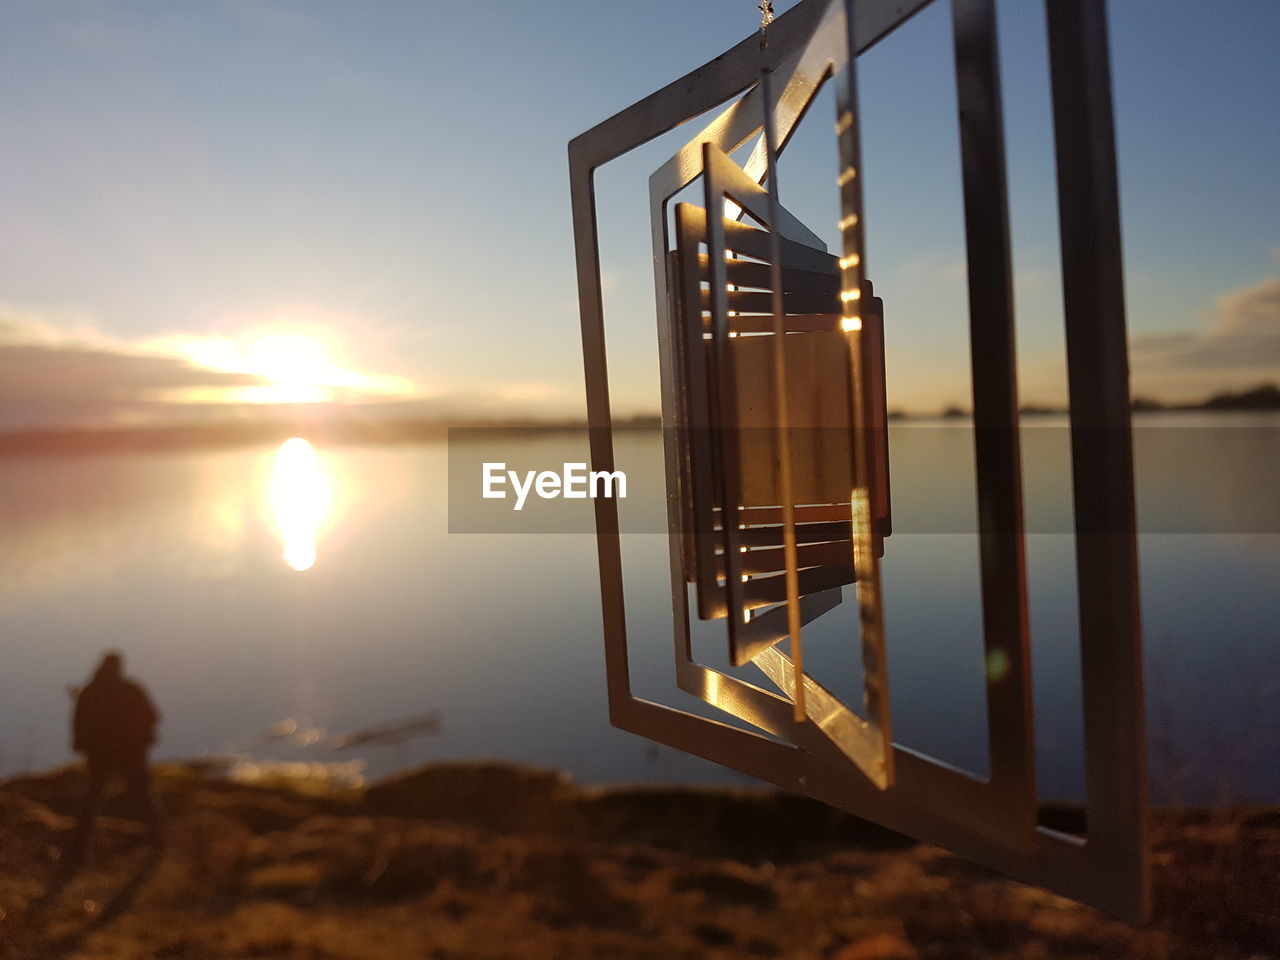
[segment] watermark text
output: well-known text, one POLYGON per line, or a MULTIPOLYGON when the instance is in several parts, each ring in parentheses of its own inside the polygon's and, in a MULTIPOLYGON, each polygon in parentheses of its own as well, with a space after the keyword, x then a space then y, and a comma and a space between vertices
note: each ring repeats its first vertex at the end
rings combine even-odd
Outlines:
POLYGON ((560 472, 549 470, 520 472, 507 469, 506 462, 483 462, 482 467, 482 496, 486 499, 508 499, 508 485, 514 494, 513 510, 521 512, 530 493, 535 493, 542 499, 584 499, 611 498, 624 499, 626 495, 626 477, 623 471, 590 471, 586 462, 564 462, 560 472))

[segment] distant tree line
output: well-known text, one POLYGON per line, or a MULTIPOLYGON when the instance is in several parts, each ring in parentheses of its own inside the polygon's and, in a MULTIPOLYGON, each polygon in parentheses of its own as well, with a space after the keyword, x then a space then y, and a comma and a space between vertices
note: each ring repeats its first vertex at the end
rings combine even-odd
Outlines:
POLYGON ((1134 398, 1132 406, 1135 411, 1183 410, 1271 410, 1280 409, 1280 388, 1273 384, 1265 384, 1239 392, 1224 392, 1216 394, 1200 403, 1190 404, 1167 404, 1159 400, 1142 397, 1134 398))

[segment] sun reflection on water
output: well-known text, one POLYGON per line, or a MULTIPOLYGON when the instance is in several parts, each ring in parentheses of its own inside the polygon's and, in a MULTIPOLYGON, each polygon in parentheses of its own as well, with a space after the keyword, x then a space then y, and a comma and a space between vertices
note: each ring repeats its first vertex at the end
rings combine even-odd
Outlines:
POLYGON ((275 455, 269 483, 269 503, 271 515, 282 543, 284 561, 293 570, 303 572, 313 568, 317 558, 317 545, 321 531, 333 505, 333 492, 331 480, 308 439, 294 437, 281 444, 275 455))

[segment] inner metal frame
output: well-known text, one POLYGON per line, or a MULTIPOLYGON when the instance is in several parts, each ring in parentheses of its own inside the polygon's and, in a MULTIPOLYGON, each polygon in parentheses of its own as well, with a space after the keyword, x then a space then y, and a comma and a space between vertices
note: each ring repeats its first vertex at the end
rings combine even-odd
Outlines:
MULTIPOLYGON (((673 577, 678 684, 788 743, 631 695, 618 517, 613 499, 595 499, 609 710, 614 725, 805 794, 1027 881, 1138 922, 1149 911, 1145 817, 1146 765, 1126 332, 1105 0, 1046 0, 1056 150, 1067 352, 1085 740, 1087 837, 1063 834, 1037 825, 1009 239, 994 0, 952 0, 968 261, 984 644, 989 659, 1009 664, 1002 676, 989 675, 987 693, 991 775, 986 781, 894 744, 895 781, 883 790, 828 748, 820 732, 793 721, 785 699, 694 662, 688 652, 688 599, 683 577, 673 577)), ((767 49, 754 36, 576 138, 568 148, 593 470, 614 470, 594 185, 596 168, 747 91, 650 178, 664 403, 673 390, 666 281, 667 199, 702 174, 703 141, 730 153, 761 128, 760 72, 803 73, 794 59, 834 4, 842 4, 860 54, 933 0, 804 0, 771 24, 767 49)), ((679 454, 667 429, 668 514, 681 517, 679 454)), ((804 113, 783 97, 771 104, 783 144, 804 113)), ((786 690, 787 670, 772 647, 754 661, 786 690)), ((758 182, 768 171, 762 143, 744 167, 758 182)), ((679 536, 671 537, 673 570, 680 566, 679 536)))
MULTIPOLYGON (((679 602, 685 577, 677 551, 672 551, 672 592, 677 626, 675 651, 678 686, 694 695, 833 763, 852 762, 877 788, 886 789, 893 780, 893 759, 881 631, 868 638, 867 620, 880 617, 880 596, 873 572, 864 571, 858 580, 864 592, 873 590, 861 621, 864 652, 866 717, 859 716, 805 673, 793 650, 790 657, 759 631, 767 619, 791 613, 790 604, 773 608, 763 618, 743 622, 743 564, 738 525, 722 516, 725 618, 731 664, 753 663, 783 692, 784 698, 693 660, 687 610, 679 602), (787 714, 788 705, 799 705, 800 722, 794 710, 787 714), (727 703, 729 689, 734 691, 733 703, 727 703), (834 745, 844 760, 830 750, 834 745)), ((789 231, 779 205, 776 229, 763 190, 713 143, 704 143, 707 232, 714 355, 719 352, 721 369, 732 369, 732 344, 725 291, 726 220, 717 214, 727 197, 770 230, 779 247, 789 231)), ((801 579, 815 579, 796 599, 798 618, 803 623, 840 603, 840 584, 848 581, 841 568, 829 565, 806 570, 801 579)), ((730 383, 720 412, 727 417, 715 432, 722 441, 722 474, 726 481, 738 472, 732 455, 739 426, 732 420, 733 388, 730 383)), ((855 528, 846 542, 849 560, 860 550, 873 554, 873 528, 868 520, 860 531, 855 528)), ((668 461, 668 484, 676 483, 683 501, 690 471, 668 461)), ((742 502, 727 482, 722 503, 742 502)), ((850 530, 849 506, 844 507, 844 522, 829 525, 850 530)), ((681 339, 675 327, 670 327, 672 344, 681 339)), ((781 253, 773 262, 781 276, 781 253)), ((859 353, 849 356, 850 364, 861 361, 859 353)), ((665 215, 665 199, 659 209, 665 215)), ((842 282, 857 282, 856 276, 842 282)))

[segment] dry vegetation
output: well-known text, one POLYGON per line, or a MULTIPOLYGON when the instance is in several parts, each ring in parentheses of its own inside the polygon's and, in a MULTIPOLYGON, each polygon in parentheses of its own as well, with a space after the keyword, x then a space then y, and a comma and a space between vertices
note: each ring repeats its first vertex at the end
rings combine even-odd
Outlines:
POLYGON ((917 845, 808 801, 777 793, 640 789, 583 792, 554 774, 490 765, 433 767, 358 794, 307 796, 281 786, 250 788, 205 780, 186 768, 167 768, 159 779, 171 822, 161 855, 152 857, 141 828, 118 807, 99 823, 89 863, 57 891, 58 852, 70 829, 81 773, 69 770, 0 785, 0 959, 75 958, 295 958, 299 960, 460 960, 464 958, 837 958, 841 960, 1004 957, 1037 960, 1060 957, 1241 958, 1280 954, 1280 814, 1270 811, 1162 816, 1156 823, 1157 919, 1143 930, 980 870, 936 849, 917 845))

